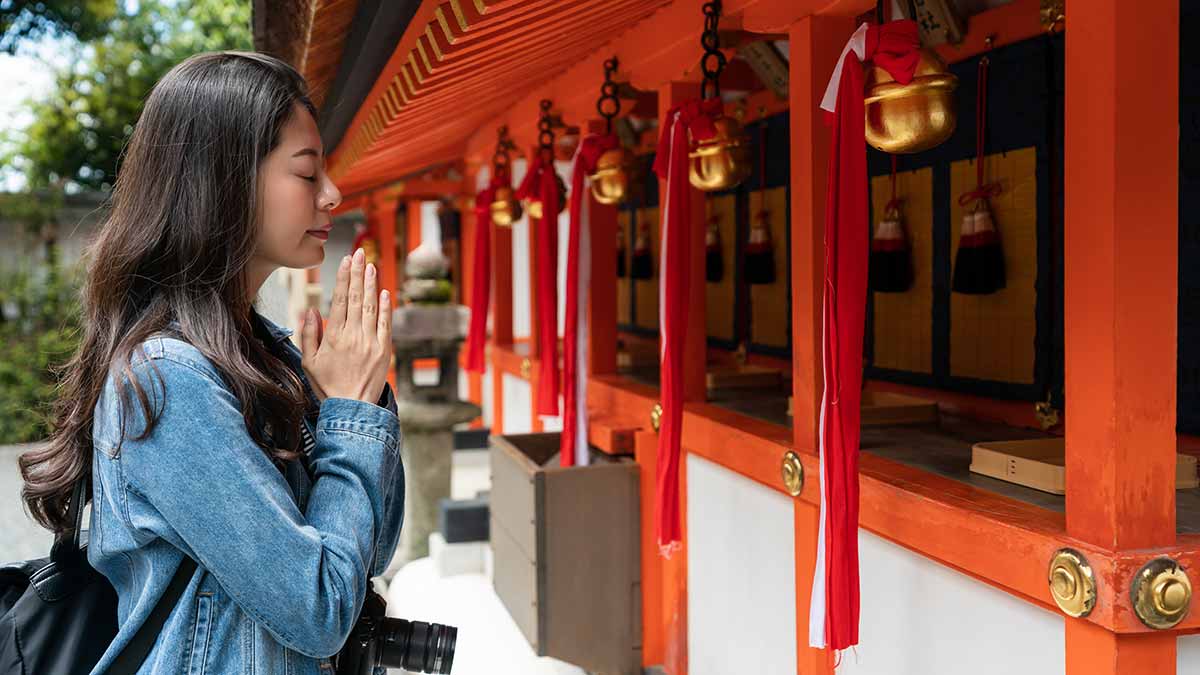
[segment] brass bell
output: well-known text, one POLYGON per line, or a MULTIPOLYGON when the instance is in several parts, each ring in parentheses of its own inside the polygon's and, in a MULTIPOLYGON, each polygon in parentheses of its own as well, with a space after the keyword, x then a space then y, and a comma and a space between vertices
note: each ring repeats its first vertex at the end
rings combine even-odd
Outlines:
POLYGON ((913 80, 907 85, 898 84, 885 69, 874 65, 867 74, 865 109, 866 121, 865 134, 868 144, 882 151, 895 154, 915 153, 937 146, 949 138, 955 129, 957 113, 953 93, 957 86, 957 77, 947 71, 945 65, 931 49, 921 49, 913 80))
POLYGON ((499 227, 509 227, 522 217, 522 207, 520 201, 516 199, 514 191, 511 187, 502 186, 497 188, 490 208, 493 222, 499 227))
POLYGON ((621 203, 627 195, 634 162, 632 154, 622 146, 605 152, 598 158, 595 172, 590 175, 592 195, 599 204, 614 205, 621 203))
MULTIPOLYGON (((555 171, 555 177, 558 188, 558 213, 562 213, 565 209, 567 204, 567 189, 565 183, 561 177, 555 171)), ((543 216, 542 201, 528 199, 524 201, 525 210, 531 218, 540 220, 543 216)))
POLYGON ((692 185, 698 189, 706 191, 716 191, 728 189, 736 186, 748 176, 751 168, 748 159, 749 148, 738 121, 734 118, 723 115, 714 120, 716 136, 696 143, 693 150, 689 154, 689 179, 692 185))

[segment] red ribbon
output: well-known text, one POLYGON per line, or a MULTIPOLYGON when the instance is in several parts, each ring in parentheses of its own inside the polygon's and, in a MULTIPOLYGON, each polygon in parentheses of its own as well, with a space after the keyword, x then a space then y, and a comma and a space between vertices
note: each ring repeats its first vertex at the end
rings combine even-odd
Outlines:
MULTIPOLYGON (((538 153, 534 158, 516 194, 518 199, 528 199, 541 202, 543 215, 536 227, 536 270, 537 274, 535 295, 538 320, 539 368, 536 406, 536 415, 558 416, 559 377, 557 303, 557 268, 559 193, 553 162, 538 153)), ((535 226, 531 217, 530 224, 535 226)))
POLYGON ((474 264, 470 302, 471 313, 466 346, 466 367, 468 371, 482 373, 486 370, 485 347, 487 336, 487 318, 491 279, 491 207, 497 187, 509 184, 507 175, 498 175, 492 177, 488 187, 478 193, 474 203, 475 231, 474 264))
POLYGON ((669 110, 663 123, 654 168, 657 175, 666 181, 660 268, 660 329, 662 342, 660 380, 663 412, 660 421, 657 455, 656 501, 658 510, 657 538, 661 554, 668 557, 679 545, 681 534, 678 479, 683 401, 683 361, 684 339, 687 329, 690 280, 688 259, 691 247, 692 221, 690 210, 688 168, 689 132, 693 141, 705 140, 716 135, 715 119, 724 113, 720 98, 687 101, 669 110))
POLYGON ((974 201, 987 200, 1001 193, 1001 185, 997 182, 984 184, 984 156, 986 133, 987 84, 988 76, 989 58, 985 55, 981 58, 978 68, 977 96, 976 105, 976 168, 977 180, 975 189, 961 195, 959 199, 959 206, 965 206, 974 201))
POLYGON ((857 544, 859 503, 858 469, 863 341, 867 292, 869 237, 864 98, 864 61, 869 60, 888 71, 899 84, 911 83, 919 57, 919 35, 916 23, 905 19, 867 28, 863 61, 851 50, 843 60, 836 102, 836 113, 828 116, 832 127, 825 215, 825 274, 823 298, 823 357, 824 391, 821 404, 822 502, 824 567, 815 578, 824 582, 823 590, 814 585, 813 603, 824 605, 824 644, 837 651, 857 643, 860 605, 857 544))
MULTIPOLYGON (((586 453, 586 435, 581 438, 580 430, 587 420, 579 418, 586 414, 586 401, 579 401, 579 363, 586 356, 581 353, 581 333, 585 328, 582 311, 581 266, 587 264, 581 257, 592 255, 583 245, 584 236, 591 242, 594 232, 583 232, 583 211, 588 194, 584 184, 586 176, 594 171, 599 157, 604 153, 620 146, 617 136, 611 135, 589 135, 582 140, 574 158, 569 204, 569 228, 566 267, 563 372, 563 428, 560 444, 560 462, 562 466, 575 466, 577 451, 586 453)), ((590 281, 584 280, 583 285, 587 285, 590 281)))

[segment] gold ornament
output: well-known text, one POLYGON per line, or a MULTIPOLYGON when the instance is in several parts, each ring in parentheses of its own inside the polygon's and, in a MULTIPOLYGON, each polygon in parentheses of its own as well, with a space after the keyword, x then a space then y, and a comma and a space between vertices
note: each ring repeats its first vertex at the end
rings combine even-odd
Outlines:
MULTIPOLYGON (((542 219, 543 215, 542 203, 538 200, 527 199, 523 201, 525 210, 532 219, 542 219)), ((562 178, 555 172, 555 178, 558 188, 558 213, 562 213, 565 209, 567 204, 567 191, 566 186, 562 178)))
POLYGON ((689 179, 692 185, 698 189, 706 191, 718 191, 735 187, 749 175, 751 167, 748 158, 748 145, 739 123, 735 118, 723 115, 713 121, 717 131, 714 137, 696 143, 693 150, 689 153, 689 179))
POLYGON ((1053 599, 1063 612, 1075 618, 1087 616, 1094 608, 1097 594, 1094 574, 1088 562, 1079 552, 1069 548, 1057 550, 1051 561, 1048 573, 1048 582, 1053 599))
POLYGON ((1192 592, 1190 581, 1187 575, 1177 562, 1169 558, 1162 557, 1151 560, 1136 574, 1131 585, 1131 595, 1136 615, 1148 627, 1160 630, 1170 629, 1180 623, 1188 614, 1192 592))
POLYGON ((614 205, 621 203, 627 196, 634 163, 633 155, 622 146, 605 152, 598 158, 595 172, 589 176, 591 183, 591 192, 594 198, 599 204, 614 205))
POLYGON ((516 199, 514 190, 506 185, 497 188, 490 208, 493 222, 499 227, 509 227, 522 217, 522 207, 520 201, 516 199))
POLYGON ((907 85, 898 84, 885 69, 874 65, 867 74, 865 106, 866 122, 865 136, 868 144, 882 151, 895 154, 916 153, 936 146, 949 138, 956 126, 956 110, 953 92, 957 86, 957 77, 948 72, 936 53, 928 49, 922 49, 913 80, 907 85))

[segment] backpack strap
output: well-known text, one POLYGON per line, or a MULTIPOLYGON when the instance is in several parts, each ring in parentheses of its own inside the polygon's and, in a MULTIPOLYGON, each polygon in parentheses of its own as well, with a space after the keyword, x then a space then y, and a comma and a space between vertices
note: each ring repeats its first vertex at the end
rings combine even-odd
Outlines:
MULTIPOLYGON (((169 615, 185 590, 197 565, 195 560, 185 554, 176 572, 148 618, 118 655, 107 672, 111 675, 134 675, 142 665, 153 647, 169 615)), ((64 555, 72 555, 82 558, 81 535, 83 510, 91 487, 91 473, 77 481, 68 512, 68 519, 74 522, 74 531, 71 537, 60 536, 56 538, 51 555, 56 559, 64 555)))
POLYGON ((159 600, 149 616, 130 641, 118 655, 107 672, 111 675, 134 675, 144 662, 155 643, 169 615, 185 590, 196 567, 196 561, 185 555, 163 595, 159 600))

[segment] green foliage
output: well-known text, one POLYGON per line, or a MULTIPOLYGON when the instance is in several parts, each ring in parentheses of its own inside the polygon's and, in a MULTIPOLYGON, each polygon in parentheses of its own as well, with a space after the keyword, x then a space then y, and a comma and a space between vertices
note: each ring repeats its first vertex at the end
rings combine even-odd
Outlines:
POLYGON ((49 415, 57 384, 55 368, 66 362, 78 348, 81 323, 79 292, 82 276, 82 264, 63 268, 57 259, 57 245, 47 243, 45 259, 36 264, 0 270, 0 444, 32 442, 46 438, 51 430, 49 415))
POLYGON ((133 14, 119 12, 107 22, 105 34, 76 48, 80 51, 72 66, 57 73, 55 88, 45 100, 31 102, 34 122, 15 143, 16 149, 11 157, 1 158, 25 174, 27 186, 32 189, 53 186, 69 189, 107 190, 111 187, 121 152, 139 115, 145 98, 157 80, 176 64, 196 52, 252 48, 249 0, 196 0, 189 2, 169 2, 165 0, 143 0, 133 14))
POLYGON ((35 40, 47 34, 71 34, 83 41, 94 39, 104 33, 108 22, 117 15, 117 0, 0 0, 0 51, 14 53, 17 45, 24 40, 35 40))

